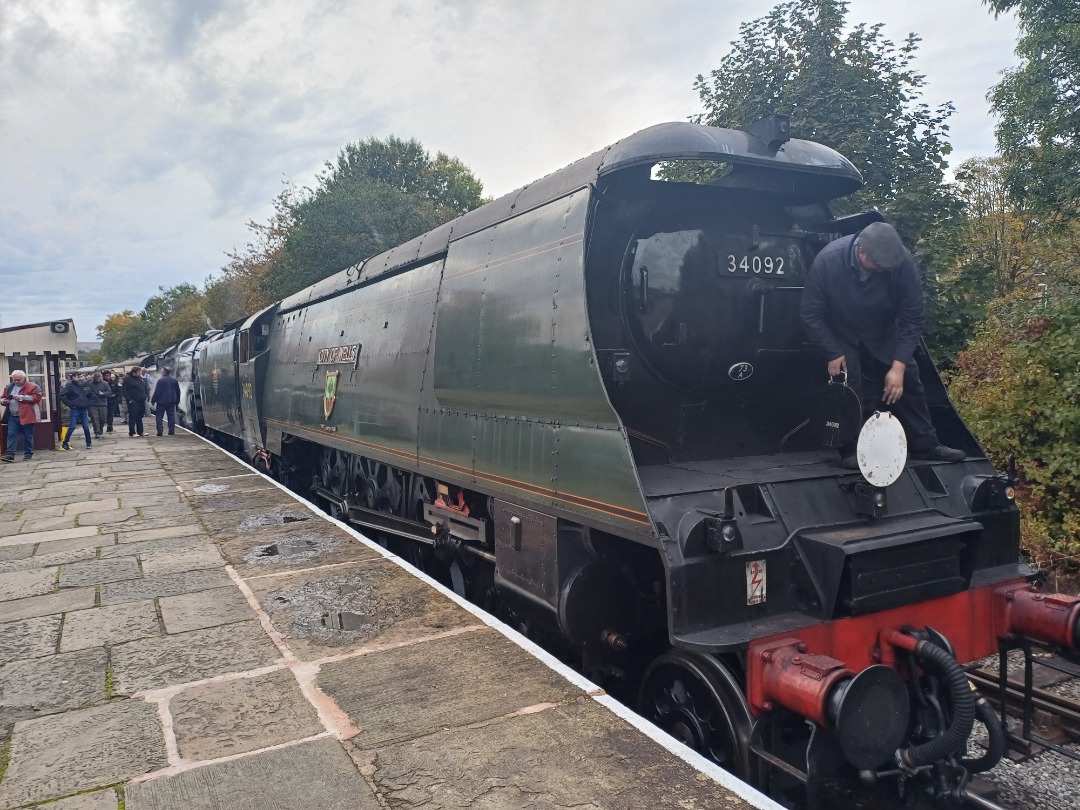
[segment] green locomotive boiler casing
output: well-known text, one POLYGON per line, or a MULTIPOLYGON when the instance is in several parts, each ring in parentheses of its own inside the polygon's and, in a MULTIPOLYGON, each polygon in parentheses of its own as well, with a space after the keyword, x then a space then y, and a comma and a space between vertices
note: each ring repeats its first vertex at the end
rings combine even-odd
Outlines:
POLYGON ((510 219, 471 229, 459 220, 464 235, 444 231, 451 241, 428 261, 413 259, 419 246, 408 246, 345 271, 278 304, 272 320, 268 369, 261 404, 269 451, 278 453, 283 435, 296 436, 412 472, 572 516, 587 523, 613 525, 646 538, 654 534, 638 484, 629 445, 608 399, 590 339, 585 295, 583 243, 590 207, 590 188, 582 188, 510 219))

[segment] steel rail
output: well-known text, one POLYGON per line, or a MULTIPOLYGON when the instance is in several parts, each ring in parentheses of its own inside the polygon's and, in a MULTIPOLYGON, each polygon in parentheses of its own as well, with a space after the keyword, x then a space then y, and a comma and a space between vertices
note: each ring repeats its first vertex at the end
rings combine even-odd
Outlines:
MULTIPOLYGON (((1040 688, 1032 688, 1032 704, 1034 708, 1061 719, 1067 723, 1067 729, 1075 734, 1080 734, 1080 702, 1069 699, 1040 688)), ((969 680, 978 688, 985 698, 1000 707, 1000 697, 1001 683, 997 675, 981 668, 968 671, 969 680)), ((1006 683, 1006 694, 1008 702, 1018 708, 1022 707, 1024 699, 1024 683, 1009 678, 1006 683)))

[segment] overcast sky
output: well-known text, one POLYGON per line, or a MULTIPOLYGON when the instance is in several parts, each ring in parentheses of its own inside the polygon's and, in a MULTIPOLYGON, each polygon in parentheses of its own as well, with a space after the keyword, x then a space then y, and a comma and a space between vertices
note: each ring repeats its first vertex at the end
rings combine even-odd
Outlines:
MULTIPOLYGON (((225 263, 225 252, 247 243, 246 221, 265 221, 284 181, 311 186, 317 171, 349 141, 395 134, 460 158, 484 184, 486 194, 499 196, 648 125, 687 118, 701 109, 692 81, 718 66, 742 23, 765 15, 776 3, 765 0, 192 0, 0 0, 0 326, 74 317, 80 340, 92 340, 106 313, 140 309, 161 284, 201 283, 225 263)), ((885 22, 885 34, 898 43, 911 30, 923 36, 915 67, 928 77, 925 101, 956 103, 951 125, 955 161, 994 153, 993 124, 984 95, 1014 63, 1015 24, 1011 15, 995 20, 978 0, 851 0, 848 22, 885 22)))

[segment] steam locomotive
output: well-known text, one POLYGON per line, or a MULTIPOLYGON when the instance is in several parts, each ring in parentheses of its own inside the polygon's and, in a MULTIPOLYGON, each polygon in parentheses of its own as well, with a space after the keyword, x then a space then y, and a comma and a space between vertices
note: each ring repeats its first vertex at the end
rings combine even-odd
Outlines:
POLYGON ((180 378, 192 388, 185 415, 207 434, 342 518, 397 546, 409 559, 528 633, 575 652, 585 671, 608 684, 634 684, 639 711, 673 736, 747 780, 814 782, 841 767, 855 767, 868 779, 931 773, 938 795, 960 795, 968 773, 994 766, 1002 746, 973 761, 963 754, 976 715, 1000 741, 1001 725, 968 684, 962 666, 1024 636, 1075 648, 1080 603, 1039 593, 1019 555, 1019 523, 1009 477, 996 473, 953 408, 927 353, 916 355, 941 441, 968 452, 962 463, 908 462, 885 483, 842 469, 814 431, 813 410, 826 376, 824 361, 806 341, 797 313, 809 263, 824 244, 880 218, 876 211, 836 219, 829 203, 861 188, 861 175, 847 159, 823 145, 789 138, 786 118, 776 115, 742 131, 675 122, 651 127, 391 250, 363 261, 240 321, 183 344, 180 378))

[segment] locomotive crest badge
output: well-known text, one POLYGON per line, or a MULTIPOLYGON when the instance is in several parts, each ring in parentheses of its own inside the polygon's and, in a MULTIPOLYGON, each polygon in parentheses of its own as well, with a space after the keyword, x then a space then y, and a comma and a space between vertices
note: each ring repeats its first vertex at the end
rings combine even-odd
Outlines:
POLYGON ((340 375, 340 371, 328 371, 326 375, 326 380, 324 392, 324 415, 326 419, 329 419, 333 411, 336 401, 336 396, 338 381, 340 375))

